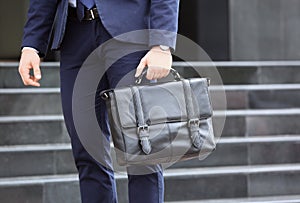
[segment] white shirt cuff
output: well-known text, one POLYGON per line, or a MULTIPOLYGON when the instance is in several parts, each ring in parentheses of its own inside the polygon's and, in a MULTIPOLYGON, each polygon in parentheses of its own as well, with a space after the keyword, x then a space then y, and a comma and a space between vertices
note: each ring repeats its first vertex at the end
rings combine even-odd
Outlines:
POLYGON ((22 52, 26 50, 30 50, 35 51, 38 55, 39 51, 34 48, 30 47, 23 47, 22 50, 22 52))

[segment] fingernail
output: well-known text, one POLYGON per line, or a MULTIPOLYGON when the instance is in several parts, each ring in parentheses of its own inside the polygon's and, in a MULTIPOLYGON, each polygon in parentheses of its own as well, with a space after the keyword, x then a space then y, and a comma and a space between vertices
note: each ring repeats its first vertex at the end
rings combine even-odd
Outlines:
POLYGON ((36 75, 36 77, 35 75, 36 79, 41 79, 41 75, 36 75))

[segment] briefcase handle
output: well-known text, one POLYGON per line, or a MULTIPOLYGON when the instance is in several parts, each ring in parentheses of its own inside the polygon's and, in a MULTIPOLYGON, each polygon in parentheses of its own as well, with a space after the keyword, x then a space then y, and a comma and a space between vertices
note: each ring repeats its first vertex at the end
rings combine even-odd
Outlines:
MULTIPOLYGON (((182 77, 180 75, 175 69, 171 68, 170 71, 170 72, 173 76, 176 81, 181 81, 182 79, 182 77)), ((136 85, 140 85, 142 81, 142 80, 146 74, 147 73, 147 69, 143 71, 140 76, 136 79, 135 83, 136 85)))

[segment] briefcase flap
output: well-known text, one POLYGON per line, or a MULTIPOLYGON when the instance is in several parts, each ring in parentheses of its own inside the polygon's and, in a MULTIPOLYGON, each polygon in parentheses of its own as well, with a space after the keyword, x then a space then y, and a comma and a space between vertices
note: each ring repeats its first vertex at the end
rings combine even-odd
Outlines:
POLYGON ((188 121, 187 108, 187 99, 192 99, 193 109, 196 116, 199 120, 208 118, 212 116, 212 112, 208 90, 208 80, 205 78, 195 78, 184 81, 188 81, 189 86, 184 86, 183 81, 184 80, 158 84, 120 88, 109 92, 109 98, 114 100, 114 104, 116 105, 117 117, 112 119, 119 119, 122 128, 128 128, 137 127, 138 123, 137 118, 137 112, 141 109, 144 121, 148 126, 165 123, 188 121), (191 91, 191 98, 187 98, 186 91, 191 91), (135 101, 139 98, 140 102, 135 101), (189 90, 185 89, 189 87, 189 90))

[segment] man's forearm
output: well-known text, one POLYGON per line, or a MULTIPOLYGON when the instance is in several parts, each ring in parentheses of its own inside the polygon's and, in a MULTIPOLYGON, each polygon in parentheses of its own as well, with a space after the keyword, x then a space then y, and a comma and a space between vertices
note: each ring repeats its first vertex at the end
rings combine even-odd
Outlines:
POLYGON ((150 33, 149 46, 161 45, 165 45, 170 47, 173 49, 175 49, 176 40, 176 36, 178 28, 178 22, 179 4, 179 0, 151 0, 150 17, 150 33))

